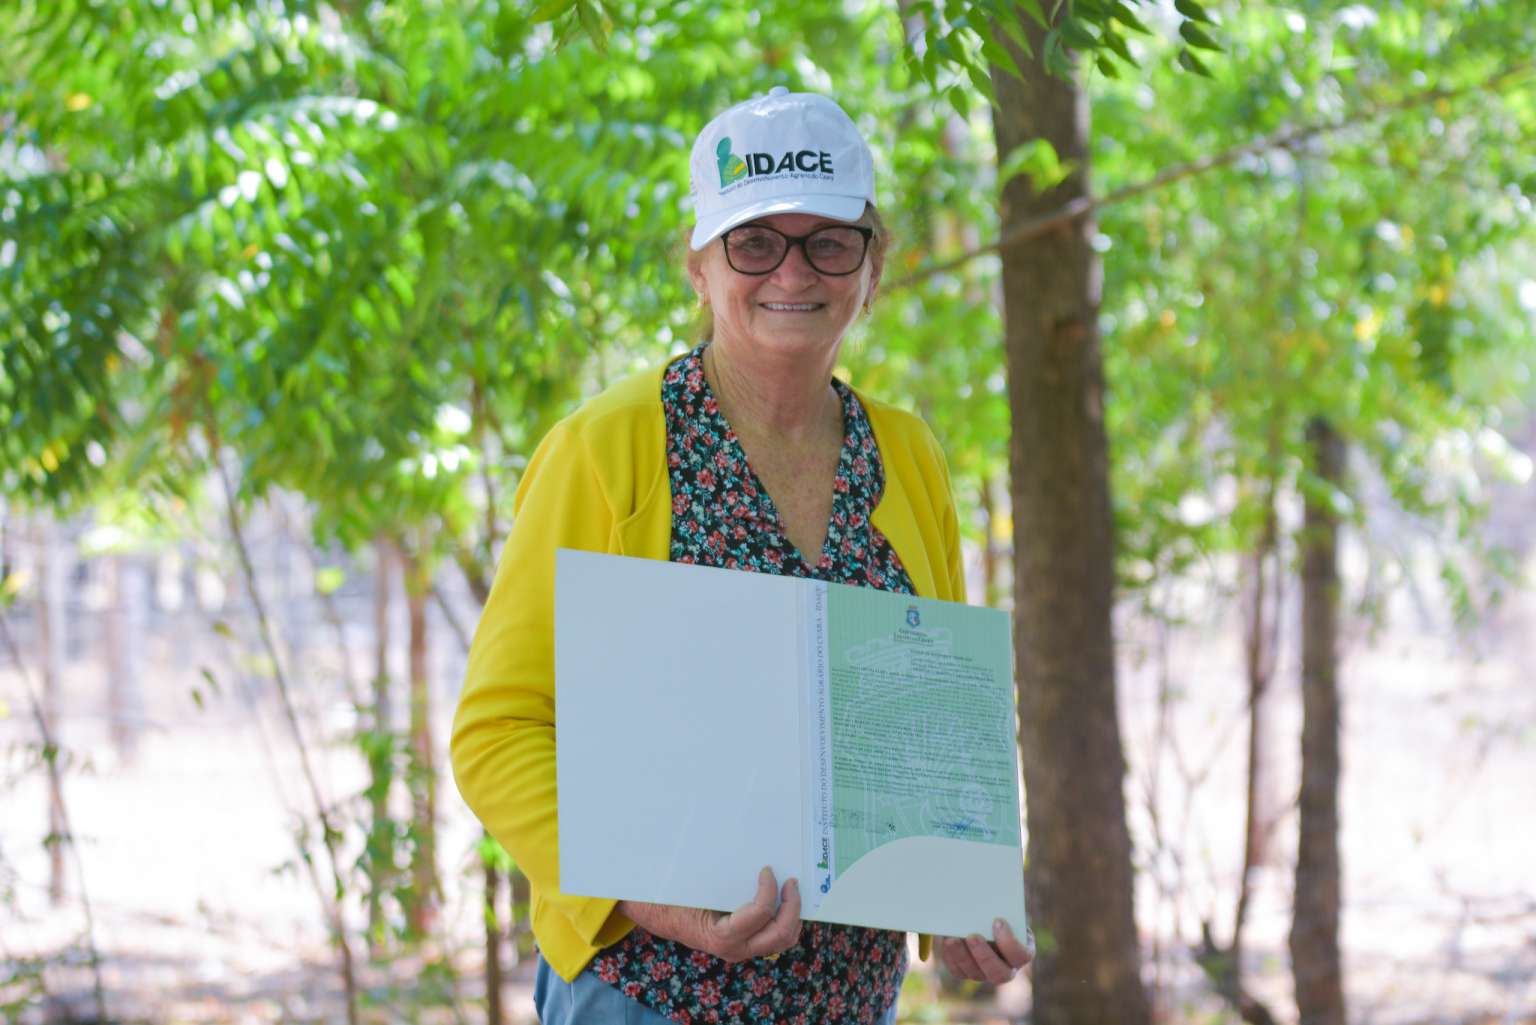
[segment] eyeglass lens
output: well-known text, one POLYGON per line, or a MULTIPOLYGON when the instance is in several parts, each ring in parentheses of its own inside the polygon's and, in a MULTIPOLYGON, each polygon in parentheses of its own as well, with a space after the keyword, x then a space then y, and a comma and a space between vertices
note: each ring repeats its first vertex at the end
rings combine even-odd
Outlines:
POLYGON ((801 238, 792 238, 772 228, 761 225, 748 225, 732 229, 725 234, 724 242, 729 264, 738 272, 749 274, 766 274, 777 268, 784 260, 791 244, 799 243, 811 267, 820 273, 831 275, 850 274, 862 265, 868 241, 867 236, 857 228, 833 226, 819 229, 801 238))

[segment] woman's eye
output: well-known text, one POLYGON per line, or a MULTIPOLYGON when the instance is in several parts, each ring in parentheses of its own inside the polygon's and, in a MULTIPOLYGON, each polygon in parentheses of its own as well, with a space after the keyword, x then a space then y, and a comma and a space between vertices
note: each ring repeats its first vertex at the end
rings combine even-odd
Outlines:
POLYGON ((733 248, 743 252, 750 253, 764 252, 770 250, 773 244, 769 237, 760 234, 740 236, 733 239, 733 248))

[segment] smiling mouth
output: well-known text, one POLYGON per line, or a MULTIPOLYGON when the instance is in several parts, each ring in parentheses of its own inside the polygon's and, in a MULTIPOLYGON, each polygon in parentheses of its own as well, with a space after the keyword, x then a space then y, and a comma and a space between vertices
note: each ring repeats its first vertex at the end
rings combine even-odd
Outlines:
POLYGON ((784 303, 766 302, 761 304, 766 309, 771 311, 792 312, 812 312, 820 309, 825 304, 819 303, 784 303))

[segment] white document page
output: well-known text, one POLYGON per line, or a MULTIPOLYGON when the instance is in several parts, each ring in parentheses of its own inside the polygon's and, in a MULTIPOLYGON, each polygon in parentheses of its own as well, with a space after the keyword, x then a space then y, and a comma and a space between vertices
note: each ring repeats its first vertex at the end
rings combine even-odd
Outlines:
POLYGON ((800 755, 800 644, 794 579, 563 550, 557 556, 556 615, 556 698, 561 890, 567 893, 668 903, 730 911, 752 899, 761 867, 769 865, 780 883, 802 873, 802 769, 800 755))

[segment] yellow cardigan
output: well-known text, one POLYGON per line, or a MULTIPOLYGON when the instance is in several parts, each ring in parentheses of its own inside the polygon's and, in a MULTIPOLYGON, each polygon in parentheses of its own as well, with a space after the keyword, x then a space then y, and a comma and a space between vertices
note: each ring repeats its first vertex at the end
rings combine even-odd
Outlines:
MULTIPOLYGON (((461 795, 493 836, 504 846, 531 882, 533 930, 542 954, 561 977, 572 981, 599 950, 621 939, 634 925, 614 909, 617 901, 562 894, 559 885, 554 709, 553 628, 555 553, 561 547, 665 560, 669 554, 672 515, 660 370, 619 382, 556 425, 539 445, 516 492, 514 522, 472 644, 451 740, 451 761, 461 795)), ((933 435, 917 416, 859 395, 878 441, 886 487, 871 520, 894 547, 919 594, 957 602, 965 599, 958 530, 946 463, 933 435)))

